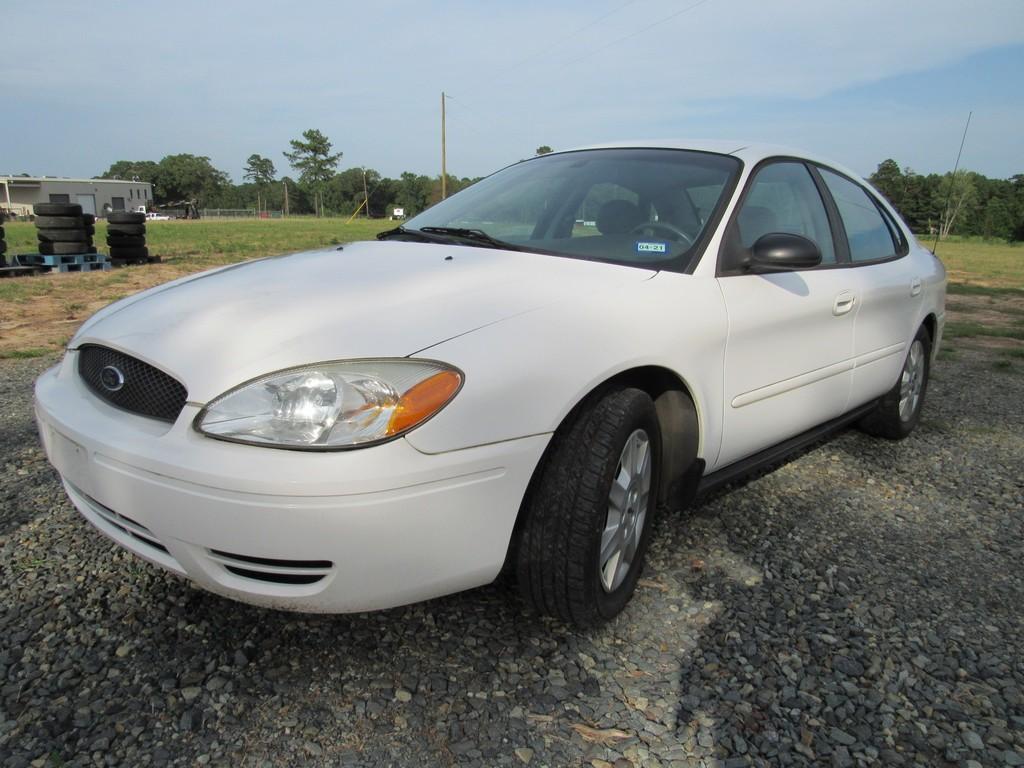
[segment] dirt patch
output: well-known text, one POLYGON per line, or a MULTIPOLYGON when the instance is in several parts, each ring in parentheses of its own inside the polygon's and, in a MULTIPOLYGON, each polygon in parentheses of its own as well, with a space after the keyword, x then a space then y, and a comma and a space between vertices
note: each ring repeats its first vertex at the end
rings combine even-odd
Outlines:
POLYGON ((109 303, 181 276, 189 271, 174 264, 155 264, 86 274, 76 273, 50 273, 32 277, 10 278, 0 282, 0 355, 20 350, 56 350, 63 347, 83 322, 109 303))
POLYGON ((981 349, 997 350, 1018 349, 1024 349, 1024 341, 1016 339, 1010 338, 986 336, 977 336, 964 339, 958 339, 956 343, 981 349))
POLYGON ((996 312, 1000 314, 1018 316, 1024 316, 1024 296, 1012 294, 988 295, 950 294, 947 298, 947 311, 962 312, 973 314, 988 312, 996 312))

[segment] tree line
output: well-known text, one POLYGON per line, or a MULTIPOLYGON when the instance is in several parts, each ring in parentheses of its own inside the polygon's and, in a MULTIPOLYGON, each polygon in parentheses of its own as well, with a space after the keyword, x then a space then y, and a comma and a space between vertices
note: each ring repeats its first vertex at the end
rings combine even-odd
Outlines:
POLYGON ((907 167, 901 168, 894 159, 885 159, 868 179, 890 201, 914 232, 944 237, 950 234, 1012 240, 1024 240, 1024 174, 1017 174, 1008 179, 991 179, 970 170, 958 170, 954 173, 921 175, 907 167))
MULTIPOLYGON (((334 151, 333 143, 319 130, 311 129, 289 142, 290 148, 281 152, 296 176, 279 175, 273 159, 252 153, 247 160, 243 172, 244 183, 234 184, 228 174, 214 167, 209 157, 186 154, 169 155, 158 161, 116 161, 100 178, 135 179, 152 183, 156 206, 177 207, 189 202, 201 208, 280 210, 293 214, 350 215, 358 210, 359 214, 374 217, 388 216, 395 207, 403 208, 410 217, 441 200, 441 178, 405 172, 396 179, 384 177, 374 169, 357 167, 338 171, 343 152, 334 151)), ((446 185, 449 196, 479 179, 448 175, 446 185)))
MULTIPOLYGON (((214 167, 208 157, 188 154, 169 155, 158 161, 115 161, 100 178, 136 179, 152 183, 155 204, 174 207, 189 201, 200 208, 283 210, 291 214, 350 215, 355 212, 372 217, 388 216, 394 207, 404 208, 406 215, 412 216, 441 200, 441 178, 405 172, 393 180, 370 168, 353 168, 337 171, 343 155, 321 131, 312 128, 289 142, 289 149, 281 152, 296 176, 279 175, 273 159, 252 153, 245 164, 243 183, 234 184, 228 174, 214 167)), ((953 234, 1024 241, 1024 173, 1005 179, 991 179, 972 171, 923 175, 886 158, 868 179, 897 209, 915 233, 945 236, 953 234)), ((448 175, 446 187, 451 195, 479 179, 448 175)), ((538 156, 553 151, 545 144, 535 150, 538 156)))

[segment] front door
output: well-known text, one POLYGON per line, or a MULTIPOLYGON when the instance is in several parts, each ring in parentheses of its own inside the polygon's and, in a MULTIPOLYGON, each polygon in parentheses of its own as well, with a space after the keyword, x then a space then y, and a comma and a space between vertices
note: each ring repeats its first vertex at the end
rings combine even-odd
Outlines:
POLYGON ((835 240, 822 198, 808 168, 799 161, 781 160, 761 166, 750 181, 724 244, 718 281, 725 300, 729 326, 724 369, 723 444, 713 468, 721 468, 842 414, 846 410, 851 388, 854 344, 854 322, 858 307, 855 284, 850 269, 836 265, 835 240), (774 232, 796 233, 815 241, 823 255, 820 268, 771 274, 757 274, 729 269, 729 250, 748 250, 760 236, 774 232))

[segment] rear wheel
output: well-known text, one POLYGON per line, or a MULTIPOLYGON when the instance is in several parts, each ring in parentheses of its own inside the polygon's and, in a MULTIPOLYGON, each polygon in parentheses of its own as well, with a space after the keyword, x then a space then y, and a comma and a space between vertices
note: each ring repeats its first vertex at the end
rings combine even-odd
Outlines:
POLYGON ((522 594, 537 610, 582 627, 593 626, 613 618, 624 608, 634 592, 648 546, 657 493, 661 448, 660 433, 653 402, 645 392, 631 388, 618 388, 604 392, 589 401, 555 434, 543 465, 534 479, 524 511, 525 516, 516 555, 517 577, 522 594))
POLYGON ((923 325, 918 331, 910 346, 899 378, 894 386, 879 402, 877 408, 862 419, 859 425, 862 430, 870 434, 895 440, 907 437, 918 424, 924 401, 930 372, 931 336, 923 325))

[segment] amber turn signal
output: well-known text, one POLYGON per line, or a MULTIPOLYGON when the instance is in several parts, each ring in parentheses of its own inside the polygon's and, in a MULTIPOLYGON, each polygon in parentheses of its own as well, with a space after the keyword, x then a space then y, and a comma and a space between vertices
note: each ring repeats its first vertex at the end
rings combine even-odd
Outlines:
POLYGON ((431 416, 448 403, 461 386, 462 378, 457 371, 447 370, 438 373, 415 385, 403 394, 388 423, 387 434, 394 435, 404 432, 431 416))

